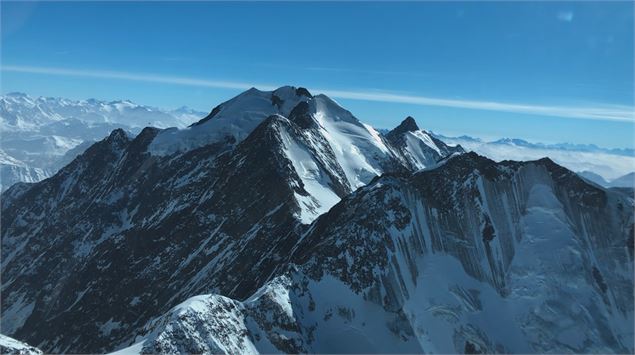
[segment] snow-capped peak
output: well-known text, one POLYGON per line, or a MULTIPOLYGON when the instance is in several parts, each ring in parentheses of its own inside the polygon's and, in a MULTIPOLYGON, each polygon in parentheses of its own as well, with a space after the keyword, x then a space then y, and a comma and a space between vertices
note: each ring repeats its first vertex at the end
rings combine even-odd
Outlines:
POLYGON ((395 128, 388 133, 386 137, 393 136, 394 136, 402 134, 406 132, 412 132, 420 130, 414 118, 410 116, 408 116, 395 128))
POLYGON ((263 121, 271 115, 280 115, 286 117, 299 102, 310 100, 310 96, 305 96, 306 89, 302 89, 289 86, 285 86, 272 91, 263 91, 252 88, 225 102, 215 107, 208 116, 184 129, 169 129, 158 134, 148 149, 153 155, 168 155, 178 152, 183 152, 211 144, 224 141, 238 143, 243 140, 263 121))
POLYGON ((419 170, 433 166, 440 160, 455 153, 461 153, 465 151, 459 146, 455 147, 451 147, 433 136, 429 132, 420 129, 412 117, 408 116, 397 127, 386 134, 386 138, 396 149, 400 151, 407 165, 413 170, 419 170))
POLYGON ((337 203, 342 196, 370 182, 374 177, 395 169, 417 170, 434 165, 439 160, 463 149, 449 147, 420 129, 412 117, 408 117, 394 130, 384 137, 372 127, 361 122, 349 111, 324 94, 312 95, 308 90, 291 86, 284 86, 272 91, 263 91, 252 88, 215 107, 208 116, 185 129, 170 129, 159 132, 147 149, 152 155, 161 156, 183 153, 205 146, 221 144, 225 147, 219 151, 233 150, 271 116, 282 118, 282 123, 274 132, 280 136, 279 151, 289 160, 298 180, 292 183, 300 210, 298 214, 303 223, 308 223, 337 203))

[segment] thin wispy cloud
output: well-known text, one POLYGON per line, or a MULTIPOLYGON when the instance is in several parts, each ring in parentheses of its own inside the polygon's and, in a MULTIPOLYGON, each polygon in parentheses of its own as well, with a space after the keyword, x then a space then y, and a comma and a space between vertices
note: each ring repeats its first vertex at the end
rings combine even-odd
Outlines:
MULTIPOLYGON (((336 98, 355 100, 410 104, 424 106, 432 106, 516 113, 556 117, 611 121, 621 121, 635 123, 635 111, 633 107, 624 105, 570 106, 560 106, 508 103, 492 101, 463 100, 399 94, 387 92, 370 92, 358 90, 354 91, 310 88, 313 92, 320 92, 336 98)), ((263 90, 273 90, 278 86, 269 84, 256 84, 234 81, 199 79, 185 77, 98 70, 85 70, 45 67, 3 65, 1 71, 54 75, 124 80, 216 88, 245 90, 255 86, 263 90)))
POLYGON ((574 17, 574 13, 571 11, 562 11, 557 14, 557 19, 564 22, 572 22, 574 17))
POLYGON ((434 106, 495 111, 529 114, 548 116, 586 119, 620 121, 635 122, 635 115, 633 107, 622 105, 606 105, 595 107, 576 107, 507 103, 490 101, 459 100, 385 93, 376 93, 330 90, 325 89, 321 92, 334 97, 359 100, 389 102, 412 104, 424 106, 434 106))
POLYGON ((347 68, 327 67, 307 67, 304 69, 311 71, 329 72, 342 73, 353 73, 372 74, 385 75, 408 76, 416 76, 421 77, 432 76, 427 73, 414 72, 410 71, 400 71, 378 70, 364 70, 347 68))
MULTIPOLYGON (((2 71, 13 72, 67 76, 99 78, 161 83, 191 86, 198 86, 214 88, 235 89, 247 90, 255 85, 247 83, 232 81, 210 80, 154 74, 147 74, 100 70, 84 70, 48 67, 2 65, 2 71)), ((270 85, 263 85, 259 86, 264 90, 272 90, 277 87, 270 85)))
POLYGON ((270 63, 256 63, 255 66, 261 67, 290 70, 289 69, 300 72, 306 72, 304 71, 315 72, 342 73, 367 74, 393 76, 406 76, 429 77, 434 75, 434 73, 429 73, 413 71, 400 71, 388 70, 368 69, 364 69, 345 67, 308 66, 293 66, 270 63))

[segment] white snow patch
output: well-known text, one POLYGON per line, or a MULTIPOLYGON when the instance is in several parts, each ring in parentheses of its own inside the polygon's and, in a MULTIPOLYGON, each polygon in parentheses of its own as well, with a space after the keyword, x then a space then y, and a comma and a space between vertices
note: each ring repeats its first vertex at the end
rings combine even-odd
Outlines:
POLYGON ((107 322, 100 325, 99 328, 100 332, 102 336, 106 336, 110 335, 113 331, 119 328, 120 328, 122 323, 118 321, 113 321, 113 319, 112 318, 107 321, 107 322))
POLYGON ((307 149, 294 140, 291 136, 285 129, 281 129, 280 134, 285 148, 284 152, 291 162, 297 174, 302 181, 304 188, 309 195, 305 196, 295 192, 295 197, 301 209, 300 215, 298 216, 302 223, 309 224, 316 218, 327 211, 341 199, 332 190, 329 184, 331 181, 327 174, 321 170, 316 162, 307 149))

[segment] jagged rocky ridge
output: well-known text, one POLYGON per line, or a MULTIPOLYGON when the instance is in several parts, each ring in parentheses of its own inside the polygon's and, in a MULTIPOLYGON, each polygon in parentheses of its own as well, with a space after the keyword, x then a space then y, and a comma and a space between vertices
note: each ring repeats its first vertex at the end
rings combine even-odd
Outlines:
POLYGON ((52 177, 36 184, 17 184, 2 195, 2 332, 51 352, 103 352, 131 344, 149 320, 196 294, 217 293, 240 300, 251 295, 275 275, 277 268, 288 263, 293 247, 312 221, 335 205, 340 199, 384 172, 405 173, 443 159, 451 148, 439 141, 422 141, 433 146, 426 154, 404 154, 404 148, 394 145, 323 94, 314 96, 302 88, 283 87, 270 93, 252 89, 215 108, 207 118, 184 130, 146 128, 134 138, 122 130, 114 130, 109 137, 95 144, 52 177))
POLYGON ((291 263, 253 295, 243 302, 216 295, 194 297, 147 324, 134 346, 126 350, 148 353, 249 353, 253 352, 322 353, 344 352, 471 353, 633 353, 633 198, 591 185, 548 159, 525 163, 511 162, 497 163, 471 153, 451 158, 443 166, 415 174, 386 174, 349 196, 315 221, 293 248, 291 263))

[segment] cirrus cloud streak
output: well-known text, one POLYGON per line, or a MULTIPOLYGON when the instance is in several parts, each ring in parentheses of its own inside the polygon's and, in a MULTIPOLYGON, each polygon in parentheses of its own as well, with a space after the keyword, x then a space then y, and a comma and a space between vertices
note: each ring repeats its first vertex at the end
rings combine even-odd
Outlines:
MULTIPOLYGON (((378 92, 358 90, 344 90, 318 89, 312 88, 313 91, 324 93, 335 98, 368 101, 392 103, 400 103, 424 106, 431 106, 493 111, 545 116, 596 120, 617 121, 635 123, 635 112, 633 107, 624 105, 566 106, 541 105, 471 100, 438 98, 423 96, 398 94, 389 92, 378 92)), ((216 88, 245 90, 255 86, 263 90, 273 90, 278 86, 267 84, 257 84, 235 81, 213 80, 154 74, 135 73, 105 70, 90 70, 46 67, 3 65, 0 70, 8 72, 98 78, 161 83, 168 84, 216 88)))

